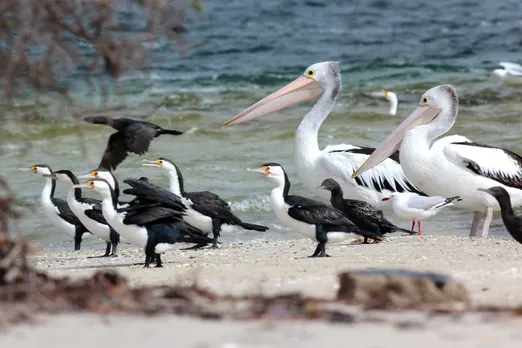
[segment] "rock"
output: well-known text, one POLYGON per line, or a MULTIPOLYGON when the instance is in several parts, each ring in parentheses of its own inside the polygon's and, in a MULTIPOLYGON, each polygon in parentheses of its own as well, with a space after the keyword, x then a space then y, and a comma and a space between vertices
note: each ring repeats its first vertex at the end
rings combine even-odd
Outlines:
POLYGON ((450 310, 462 310, 470 307, 470 299, 466 288, 460 283, 445 275, 427 272, 423 272, 401 269, 369 269, 344 272, 339 275, 340 281, 340 287, 336 299, 353 304, 362 305, 367 308, 376 309, 427 309, 450 310))

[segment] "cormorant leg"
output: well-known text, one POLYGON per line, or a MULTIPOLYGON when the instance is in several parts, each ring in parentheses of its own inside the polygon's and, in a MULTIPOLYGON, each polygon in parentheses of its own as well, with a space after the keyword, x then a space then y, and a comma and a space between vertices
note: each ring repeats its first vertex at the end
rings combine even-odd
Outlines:
POLYGON ((412 223, 411 231, 414 231, 415 226, 415 222, 417 221, 413 220, 412 223))
POLYGON ((161 255, 159 254, 155 254, 156 258, 156 268, 160 268, 164 266, 163 265, 161 258, 161 255))
POLYGON ((119 256, 117 254, 117 248, 118 244, 119 243, 115 242, 110 243, 112 244, 112 251, 111 256, 113 257, 115 257, 119 256))
POLYGON ((321 250, 321 246, 320 248, 321 243, 318 243, 318 244, 314 252, 310 257, 309 255, 309 258, 316 257, 320 254, 321 250))
POLYGON ((326 254, 326 242, 322 242, 319 244, 320 248, 320 252, 318 256, 319 257, 330 257, 330 255, 326 254))
POLYGON ((75 244, 74 247, 74 251, 79 251, 81 248, 82 236, 84 231, 81 230, 77 227, 76 227, 74 240, 75 244))
POLYGON ((144 268, 148 268, 150 267, 150 263, 151 263, 152 256, 147 253, 146 254, 144 268))
POLYGON ((194 246, 180 249, 181 250, 198 250, 208 245, 205 243, 199 243, 195 245, 194 246))
POLYGON ((487 207, 486 209, 484 222, 482 227, 481 236, 484 237, 488 236, 490 224, 491 224, 493 216, 493 211, 492 207, 487 207))
POLYGON ((110 242, 106 242, 106 251, 104 255, 101 257, 108 257, 110 254, 111 248, 111 244, 110 242))
POLYGON ((112 251, 111 256, 113 257, 117 257, 117 246, 120 240, 120 237, 118 233, 112 228, 110 228, 110 238, 112 246, 112 251))
POLYGON ((483 213, 481 212, 476 211, 475 213, 474 211, 474 218, 473 220, 471 229, 469 237, 470 236, 471 237, 480 235, 479 229, 480 229, 481 222, 483 221, 483 213))
POLYGON ((417 235, 419 236, 422 235, 421 228, 421 222, 420 220, 417 222, 418 226, 418 231, 417 235))
POLYGON ((212 225, 214 241, 212 247, 213 248, 218 248, 217 243, 218 239, 220 235, 222 223, 219 219, 212 218, 212 225))

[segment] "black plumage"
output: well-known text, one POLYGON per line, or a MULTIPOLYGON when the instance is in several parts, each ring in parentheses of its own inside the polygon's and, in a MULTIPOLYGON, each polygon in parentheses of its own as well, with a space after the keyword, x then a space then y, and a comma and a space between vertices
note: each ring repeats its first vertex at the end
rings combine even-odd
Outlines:
POLYGON ((129 226, 135 225, 139 227, 144 227, 147 231, 147 241, 144 247, 146 256, 145 261, 145 267, 149 267, 151 262, 156 261, 156 267, 162 267, 161 255, 155 251, 158 244, 190 243, 203 244, 211 243, 213 239, 209 238, 200 230, 182 221, 183 213, 186 209, 179 197, 159 187, 148 182, 146 178, 139 179, 127 179, 123 181, 132 187, 124 190, 124 193, 136 196, 136 199, 127 207, 121 208, 117 208, 118 197, 114 190, 106 180, 102 179, 95 179, 91 181, 95 187, 98 182, 103 183, 109 188, 113 207, 119 213, 124 213, 123 224, 129 226))
MULTIPOLYGON (((59 213, 58 216, 70 224, 75 225, 74 247, 74 251, 78 251, 81 249, 81 245, 84 233, 90 233, 77 217, 70 209, 67 202, 64 200, 51 196, 51 200, 54 206, 58 209, 59 213)), ((55 185, 54 180, 52 185, 55 185)), ((54 193, 54 187, 53 189, 53 195, 54 193)))
MULTIPOLYGON (((58 216, 65 221, 70 224, 74 226, 75 230, 74 243, 74 251, 78 251, 81 249, 81 245, 84 233, 90 233, 87 229, 81 222, 78 218, 71 210, 65 200, 59 198, 55 198, 54 195, 56 188, 56 182, 50 178, 47 179, 51 181, 51 185, 50 199, 52 203, 58 211, 58 216)), ((51 167, 45 164, 39 164, 31 167, 33 171, 38 169, 36 168, 45 168, 51 175, 52 171, 51 167)))
POLYGON ((499 186, 495 186, 488 189, 478 189, 495 197, 498 202, 501 209, 501 214, 503 222, 507 230, 512 237, 518 242, 522 245, 522 218, 515 215, 512 208, 510 196, 508 192, 503 188, 499 186))
POLYGON ((92 116, 84 118, 84 121, 94 124, 102 124, 110 126, 118 131, 112 134, 109 138, 107 146, 100 163, 98 167, 110 170, 114 169, 127 157, 128 153, 133 153, 142 155, 148 151, 152 139, 164 134, 177 135, 184 133, 176 130, 164 129, 158 125, 148 122, 135 120, 127 118, 112 118, 100 115, 98 116, 92 116))
POLYGON ((343 214, 343 212, 327 204, 301 196, 289 195, 290 186, 290 182, 288 177, 282 166, 276 163, 267 163, 260 167, 265 171, 262 175, 279 179, 280 174, 276 171, 281 170, 284 177, 282 197, 288 208, 287 212, 290 217, 303 223, 315 226, 315 239, 318 243, 314 253, 309 257, 321 257, 330 256, 326 254, 326 244, 329 238, 327 234, 331 232, 352 233, 359 234, 364 237, 375 238, 381 236, 379 233, 363 230, 358 227, 343 214))
MULTIPOLYGON (((100 224, 106 225, 109 231, 108 235, 103 237, 106 242, 106 251, 103 257, 112 256, 117 256, 117 247, 120 241, 120 235, 108 224, 101 211, 102 207, 100 200, 86 197, 83 197, 81 188, 74 188, 74 199, 78 202, 92 207, 84 210, 84 213, 87 218, 91 219, 100 224)), ((68 177, 71 185, 79 185, 79 179, 69 170, 58 170, 52 174, 53 179, 57 179, 57 175, 68 177)), ((85 224, 89 225, 88 220, 85 224)))
POLYGON ((180 197, 171 192, 151 183, 147 180, 139 179, 125 179, 124 183, 128 184, 132 188, 127 188, 122 193, 136 196, 141 204, 160 204, 165 207, 172 209, 178 212, 180 218, 186 209, 186 207, 180 197))
MULTIPOLYGON (((211 219, 212 221, 212 231, 214 239, 213 246, 216 248, 223 224, 235 226, 239 226, 245 229, 263 232, 269 229, 265 226, 244 222, 232 212, 229 204, 215 193, 208 191, 186 192, 184 188, 184 178, 178 166, 172 161, 166 158, 160 158, 155 162, 162 167, 167 163, 171 165, 169 170, 176 171, 171 173, 171 180, 178 180, 177 184, 179 189, 179 195, 190 202, 184 202, 188 209, 193 209, 197 212, 211 219)), ((204 245, 196 245, 194 248, 196 249, 204 245)), ((209 233, 211 232, 201 229, 205 232, 209 233)))
MULTIPOLYGON (((384 217, 382 211, 376 209, 370 204, 363 201, 343 198, 343 192, 338 182, 331 178, 328 178, 323 181, 320 187, 331 192, 331 197, 330 201, 333 206, 341 211, 356 225, 362 230, 374 232, 380 234, 381 236, 387 233, 398 232, 405 232, 409 234, 415 233, 415 232, 395 226, 384 217)), ((366 236, 363 243, 368 243, 366 236)))

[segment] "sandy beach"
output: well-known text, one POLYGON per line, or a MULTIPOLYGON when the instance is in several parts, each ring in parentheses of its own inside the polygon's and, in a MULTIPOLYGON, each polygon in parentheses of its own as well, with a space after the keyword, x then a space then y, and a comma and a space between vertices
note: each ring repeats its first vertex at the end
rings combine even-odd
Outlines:
MULTIPOLYGON (((313 242, 304 239, 280 241, 223 244, 220 248, 195 251, 171 251, 164 255, 164 268, 142 269, 143 251, 133 247, 122 247, 117 258, 88 258, 101 254, 101 250, 57 253, 41 253, 30 257, 37 268, 56 276, 85 277, 100 269, 115 269, 128 278, 132 285, 157 284, 198 284, 221 294, 277 294, 293 292, 330 299, 335 297, 339 285, 337 276, 342 270, 370 268, 403 268, 435 271, 450 275, 464 284, 469 291, 474 305, 522 305, 521 279, 522 275, 522 246, 511 240, 438 236, 402 236, 388 238, 383 244, 351 245, 347 243, 328 246, 331 258, 308 259, 314 248, 313 242)), ((69 337, 85 337, 92 346, 93 341, 113 342, 131 347, 169 337, 169 328, 175 327, 187 331, 206 331, 205 335, 188 335, 177 340, 181 347, 231 347, 270 346, 285 347, 297 345, 306 347, 328 342, 339 342, 348 332, 363 346, 385 346, 387 341, 392 338, 396 344, 410 346, 417 339, 431 337, 426 346, 432 347, 451 342, 464 346, 475 347, 479 342, 484 346, 519 344, 521 335, 517 325, 521 319, 489 322, 476 315, 466 315, 458 320, 449 318, 431 318, 423 314, 392 314, 397 320, 379 324, 380 335, 371 335, 372 326, 365 323, 350 325, 332 324, 317 322, 282 323, 213 321, 174 316, 142 317, 116 315, 102 316, 82 314, 40 318, 38 325, 23 324, 8 329, 0 339, 3 346, 32 347, 40 338, 57 347, 65 347, 67 342, 62 333, 69 337), (405 330, 397 327, 397 321, 404 317, 422 325, 405 330), (130 334, 115 338, 110 328, 126 329, 130 334), (52 335, 60 327, 60 336, 52 335), (87 324, 89 333, 83 331, 87 324)), ((88 345, 81 339, 74 342, 77 348, 88 345)))

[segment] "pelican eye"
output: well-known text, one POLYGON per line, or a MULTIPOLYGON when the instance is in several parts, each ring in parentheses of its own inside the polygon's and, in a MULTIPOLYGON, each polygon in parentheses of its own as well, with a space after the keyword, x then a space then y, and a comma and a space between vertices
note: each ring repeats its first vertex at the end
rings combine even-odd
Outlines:
POLYGON ((315 71, 311 69, 307 71, 305 75, 309 77, 311 77, 315 75, 315 71))
POLYGON ((156 161, 157 163, 161 164, 164 162, 162 160, 158 159, 156 161))
POLYGON ((424 96, 421 100, 421 104, 426 104, 428 101, 429 100, 427 96, 424 96))

